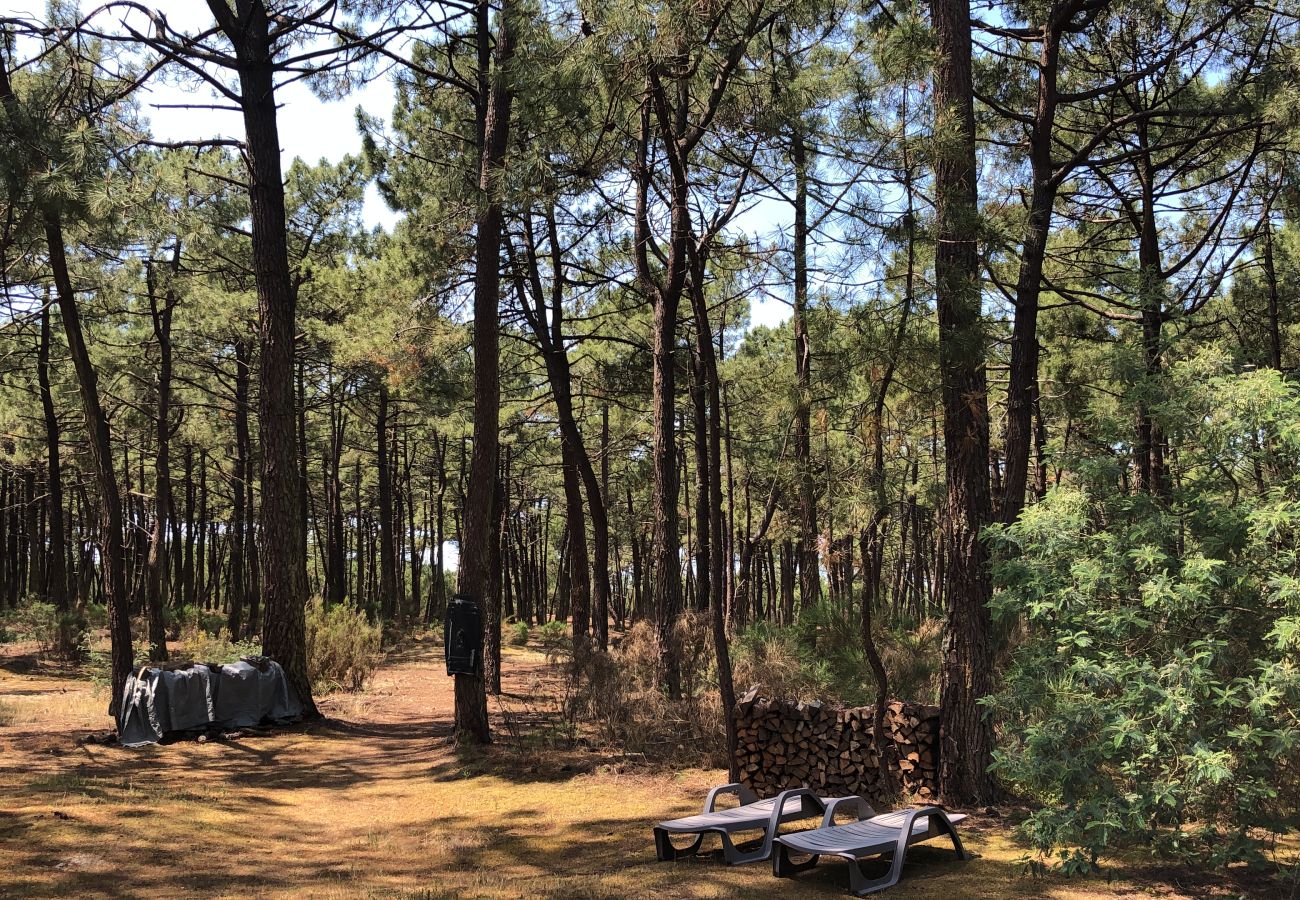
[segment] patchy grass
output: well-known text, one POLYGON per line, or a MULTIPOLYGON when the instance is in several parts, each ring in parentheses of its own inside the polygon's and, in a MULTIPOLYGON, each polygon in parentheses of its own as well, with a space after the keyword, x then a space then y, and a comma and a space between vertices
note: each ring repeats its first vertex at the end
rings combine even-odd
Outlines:
MULTIPOLYGON (((695 811, 707 787, 725 778, 716 770, 661 771, 607 753, 565 748, 542 738, 556 728, 554 681, 540 653, 524 648, 506 649, 506 695, 490 703, 502 743, 482 753, 459 753, 450 744, 451 692, 434 642, 425 639, 390 656, 365 693, 325 698, 328 722, 239 741, 171 744, 134 751, 75 742, 83 730, 106 728, 102 699, 84 679, 37 671, 18 674, 0 658, 0 710, 17 710, 0 731, 0 896, 47 897, 303 896, 328 898, 591 897, 738 898, 764 894, 795 898, 847 897, 844 867, 831 861, 792 881, 777 882, 766 865, 727 868, 712 854, 670 865, 655 862, 649 826, 657 820, 695 811)), ((914 849, 902 884, 888 895, 899 900, 977 898, 1211 897, 1220 878, 1148 867, 1136 860, 1114 870, 1111 880, 1031 880, 1021 874, 1022 848, 1004 819, 977 814, 962 829, 975 860, 960 862, 941 846, 914 849)), ((1247 893, 1239 885, 1218 896, 1247 893)))

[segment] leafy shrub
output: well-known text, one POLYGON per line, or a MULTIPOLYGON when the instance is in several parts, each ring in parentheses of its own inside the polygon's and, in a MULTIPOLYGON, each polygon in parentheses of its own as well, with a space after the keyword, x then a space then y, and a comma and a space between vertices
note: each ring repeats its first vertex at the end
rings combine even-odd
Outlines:
MULTIPOLYGON (((552 655, 566 666, 566 710, 571 718, 591 723, 600 741, 662 760, 725 765, 724 721, 720 702, 711 622, 708 615, 688 610, 674 627, 673 639, 681 664, 681 698, 669 699, 661 681, 659 645, 652 622, 635 622, 618 647, 608 653, 591 652, 575 662, 567 650, 552 655)), ((731 643, 734 682, 738 691, 758 683, 767 695, 864 705, 875 701, 875 680, 860 646, 856 624, 829 604, 804 611, 800 624, 788 628, 759 622, 739 632, 731 643)), ((938 623, 924 623, 915 631, 881 637, 882 654, 892 677, 894 665, 902 674, 891 682, 891 695, 929 701, 937 680, 940 652, 938 623)))
POLYGON ((59 616, 53 604, 39 601, 30 601, 9 612, 6 618, 6 628, 22 640, 34 641, 42 654, 52 653, 58 648, 59 638, 59 616))
POLYGON ((570 718, 588 721, 596 728, 596 736, 605 743, 664 762, 676 760, 725 766, 725 734, 717 683, 709 618, 696 612, 687 612, 678 620, 672 636, 681 659, 682 698, 670 699, 662 688, 657 637, 652 623, 642 621, 633 625, 617 649, 607 653, 592 651, 566 666, 566 711, 570 718))
POLYGON ((82 614, 87 627, 92 630, 106 628, 108 624, 108 620, 107 605, 98 603, 87 603, 82 610, 82 614))
POLYGON ((5 614, 0 623, 0 631, 8 641, 29 640, 36 643, 40 654, 68 659, 78 659, 84 654, 87 637, 84 622, 76 611, 61 613, 50 603, 33 600, 5 614))
POLYGON ((552 620, 542 624, 538 629, 539 639, 544 648, 550 651, 566 647, 569 641, 569 632, 567 624, 563 621, 557 620, 552 620))
POLYGON ((337 604, 326 610, 318 598, 308 604, 306 615, 306 645, 308 674, 314 687, 321 690, 360 690, 377 666, 382 642, 382 626, 369 622, 363 610, 337 604))
POLYGON ((1104 478, 1054 491, 1009 528, 994 530, 997 615, 1025 622, 1025 636, 1013 653, 1002 690, 988 701, 1002 722, 996 766, 1004 780, 1043 804, 1022 826, 1045 866, 1052 854, 1069 873, 1092 870, 1104 853, 1136 843, 1204 863, 1262 862, 1260 831, 1295 828, 1299 795, 1296 764, 1300 729, 1300 483, 1292 463, 1300 449, 1300 395, 1272 372, 1189 381, 1179 398, 1188 428, 1196 428, 1197 440, 1187 442, 1179 464, 1189 474, 1166 501, 1124 493, 1104 478))
POLYGON ((509 633, 507 640, 511 646, 525 646, 528 641, 530 630, 528 623, 524 621, 514 621, 508 625, 509 633))
POLYGON ((228 617, 218 612, 209 611, 195 605, 182 605, 177 607, 169 607, 164 610, 164 621, 170 637, 175 639, 192 626, 202 630, 213 636, 218 635, 226 626, 228 617))
POLYGON ((260 648, 256 643, 244 641, 232 641, 227 629, 220 627, 214 633, 202 627, 198 623, 192 622, 182 627, 178 638, 179 644, 171 649, 173 657, 179 660, 191 660, 195 662, 224 664, 237 661, 240 657, 260 654, 260 648))
POLYGON ((943 648, 942 644, 943 622, 936 618, 923 620, 911 628, 895 627, 877 636, 878 649, 889 680, 890 694, 895 697, 926 703, 938 704, 943 648))
MULTIPOLYGON (((738 634, 732 644, 735 681, 739 689, 757 683, 766 695, 802 700, 823 700, 855 707, 875 703, 876 681, 861 643, 860 626, 855 615, 824 602, 803 611, 794 626, 781 626, 766 622, 752 623, 738 634)), ((888 675, 890 696, 930 703, 937 702, 939 672, 941 661, 941 622, 927 619, 911 631, 900 627, 876 634, 876 644, 888 675)))

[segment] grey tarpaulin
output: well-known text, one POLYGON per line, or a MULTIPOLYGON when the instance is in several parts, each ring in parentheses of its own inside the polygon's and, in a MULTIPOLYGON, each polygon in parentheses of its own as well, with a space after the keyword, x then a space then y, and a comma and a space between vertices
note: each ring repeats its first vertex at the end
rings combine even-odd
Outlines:
POLYGON ((119 739, 124 746, 133 747, 160 741, 167 733, 254 726, 266 721, 282 725, 301 715, 301 705, 278 662, 260 657, 246 657, 236 663, 221 665, 196 664, 177 668, 145 667, 132 674, 126 683, 118 718, 119 739))

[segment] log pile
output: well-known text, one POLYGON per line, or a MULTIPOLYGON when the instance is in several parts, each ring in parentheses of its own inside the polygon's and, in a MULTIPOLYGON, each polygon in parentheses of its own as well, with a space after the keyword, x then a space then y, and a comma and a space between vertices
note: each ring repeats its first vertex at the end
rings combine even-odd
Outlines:
MULTIPOLYGON (((874 706, 839 710, 816 702, 800 703, 758 697, 756 688, 742 698, 736 708, 738 766, 741 782, 765 798, 788 788, 807 787, 825 795, 856 794, 876 803, 889 800, 873 747, 874 706)), ((885 736, 893 748, 895 780, 904 792, 923 802, 934 799, 937 793, 939 708, 897 700, 887 703, 884 720, 885 736)))

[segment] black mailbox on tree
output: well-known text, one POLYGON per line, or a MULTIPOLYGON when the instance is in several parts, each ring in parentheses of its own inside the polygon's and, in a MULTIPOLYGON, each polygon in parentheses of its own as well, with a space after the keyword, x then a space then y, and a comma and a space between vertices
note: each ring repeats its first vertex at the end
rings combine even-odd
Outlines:
POLYGON ((478 603, 471 597, 456 593, 447 607, 444 633, 447 674, 480 675, 482 670, 483 622, 478 603))

